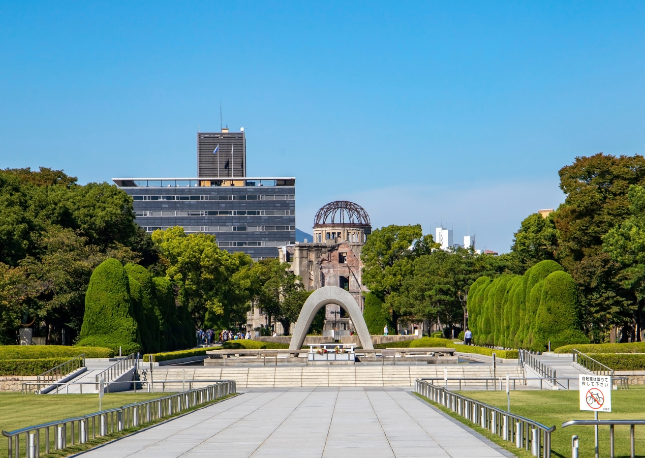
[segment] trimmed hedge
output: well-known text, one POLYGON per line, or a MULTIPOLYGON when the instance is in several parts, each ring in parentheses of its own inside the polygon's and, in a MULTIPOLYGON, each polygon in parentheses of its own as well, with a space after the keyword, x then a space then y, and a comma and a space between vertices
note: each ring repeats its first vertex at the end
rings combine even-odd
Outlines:
POLYGON ((152 356, 153 362, 159 362, 164 361, 195 356, 205 356, 207 349, 191 349, 189 350, 185 350, 152 354, 152 355, 146 353, 143 357, 143 363, 149 362, 149 357, 152 356))
POLYGON ((234 340, 225 342, 222 346, 223 349, 288 349, 290 345, 280 343, 270 342, 266 342, 258 341, 247 339, 243 339, 239 340, 234 340))
POLYGON ((95 269, 91 276, 85 299, 85 311, 78 344, 83 345, 107 347, 117 351, 122 346, 122 354, 128 354, 137 351, 141 348, 137 323, 133 315, 132 301, 130 295, 130 280, 122 264, 118 260, 110 258, 106 260, 95 269))
POLYGON ((70 346, 46 345, 23 346, 19 345, 8 345, 4 346, 0 346, 0 360, 19 359, 33 359, 64 358, 67 360, 84 353, 87 358, 109 358, 115 355, 114 350, 108 348, 96 347, 70 346))
POLYGON ((62 358, 23 359, 8 359, 0 360, 0 376, 33 376, 38 375, 65 362, 71 358, 64 357, 62 358))
MULTIPOLYGON (((145 350, 151 353, 156 353, 162 351, 161 342, 161 324, 162 316, 161 312, 158 308, 155 296, 155 285, 151 275, 146 268, 140 265, 129 263, 124 267, 130 279, 137 282, 139 289, 139 295, 137 303, 132 305, 140 306, 140 313, 134 310, 141 334, 142 343, 145 350)), ((131 294, 134 300, 134 295, 131 287, 131 294)))
POLYGON ((622 354, 613 353, 605 354, 600 353, 592 355, 594 359, 616 371, 645 370, 645 354, 634 354, 636 353, 622 354))
POLYGON ((371 335, 382 335, 386 325, 390 328, 392 328, 391 323, 391 319, 388 313, 383 308, 383 301, 374 293, 371 292, 366 294, 365 298, 364 311, 363 316, 368 329, 371 335))
POLYGON ((374 349, 395 348, 408 348, 431 347, 448 347, 452 346, 452 341, 448 339, 428 337, 423 337, 419 339, 408 340, 374 345, 374 349))
POLYGON ((526 271, 522 276, 504 274, 492 281, 487 277, 480 277, 473 283, 468 298, 469 327, 473 333, 473 341, 478 345, 487 345, 503 347, 526 348, 538 351, 545 350, 550 340, 552 349, 562 345, 589 342, 582 330, 578 297, 574 282, 570 275, 564 272, 562 267, 554 261, 542 261, 526 271))
POLYGON ((519 356, 519 350, 499 350, 493 349, 486 347, 470 346, 464 345, 454 345, 455 351, 463 353, 469 353, 490 356, 494 353, 496 354, 496 357, 507 359, 517 359, 519 356))
POLYGON ((578 344, 562 346, 554 350, 555 353, 571 353, 573 349, 575 349, 583 353, 587 353, 591 354, 598 353, 645 353, 645 342, 637 342, 633 343, 622 343, 588 344, 578 344))

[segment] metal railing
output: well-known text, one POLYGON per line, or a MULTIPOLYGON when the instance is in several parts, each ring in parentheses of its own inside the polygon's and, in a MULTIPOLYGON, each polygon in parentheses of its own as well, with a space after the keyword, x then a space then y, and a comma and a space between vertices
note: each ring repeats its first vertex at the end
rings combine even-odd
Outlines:
POLYGON ((64 450, 68 445, 85 444, 88 440, 122 431, 126 429, 136 427, 174 415, 236 392, 236 381, 220 381, 204 388, 195 389, 147 401, 130 404, 117 408, 104 410, 91 414, 28 427, 9 432, 2 430, 2 435, 8 438, 8 458, 19 458, 23 456, 33 458, 40 456, 41 452, 49 454, 51 450, 64 450), (24 439, 24 445, 21 446, 21 435, 24 439), (54 434, 49 434, 53 430, 54 434))
POLYGON ((54 382, 68 375, 74 371, 82 367, 85 367, 85 353, 80 355, 76 356, 65 362, 37 376, 37 382, 40 384, 47 384, 47 382, 54 382))
POLYGON ((513 442, 517 448, 524 448, 535 456, 541 456, 545 458, 550 458, 551 433, 555 430, 555 426, 548 427, 537 422, 505 411, 434 385, 423 380, 416 380, 416 392, 435 402, 440 404, 476 424, 507 441, 513 442))
MULTIPOLYGON (((125 391, 136 388, 134 386, 140 386, 139 391, 155 392, 154 385, 161 386, 161 392, 168 390, 172 391, 176 389, 180 391, 185 391, 186 386, 191 391, 195 385, 207 383, 212 383, 221 381, 222 380, 208 379, 189 380, 184 379, 180 380, 146 381, 135 380, 127 381, 112 382, 112 385, 131 385, 125 391), (169 389, 166 385, 170 385, 169 389)), ((79 392, 74 394, 95 394, 98 392, 95 388, 96 386, 95 382, 65 383, 61 383, 53 382, 54 385, 63 386, 68 389, 62 389, 56 392, 59 394, 69 394, 69 387, 79 387, 79 392), (83 386, 90 386, 90 390, 83 391, 83 386)), ((22 382, 22 394, 38 393, 38 382, 22 382)), ((107 385, 105 389, 107 393, 107 385)))
POLYGON ((101 378, 106 385, 106 391, 109 391, 108 385, 124 373, 137 366, 138 358, 138 354, 133 353, 119 360, 114 364, 95 376, 96 389, 98 390, 101 378))
POLYGON ((537 359, 536 355, 533 354, 526 350, 519 349, 519 353, 522 361, 550 383, 556 386, 557 380, 557 371, 547 366, 537 359))
MULTIPOLYGON (((615 444, 614 437, 614 426, 630 426, 630 454, 631 458, 635 458, 635 425, 645 425, 645 420, 571 420, 562 424, 562 428, 570 426, 599 426, 608 425, 610 429, 610 457, 614 458, 615 454, 614 453, 615 444)), ((576 439, 575 441, 572 441, 572 449, 573 456, 577 456, 577 449, 578 443, 576 439)), ((577 435, 573 437, 577 439, 577 435)))
POLYGON ((572 352, 573 354, 573 363, 577 364, 588 370, 592 372, 596 375, 605 376, 614 376, 614 370, 596 360, 589 356, 574 349, 572 352))

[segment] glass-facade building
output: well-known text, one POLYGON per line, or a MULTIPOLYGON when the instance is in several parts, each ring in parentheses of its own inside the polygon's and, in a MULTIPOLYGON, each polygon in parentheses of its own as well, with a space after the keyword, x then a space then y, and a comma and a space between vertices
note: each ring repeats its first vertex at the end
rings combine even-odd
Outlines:
POLYGON ((202 232, 215 235, 219 247, 230 252, 243 251, 255 259, 278 258, 278 247, 295 243, 295 178, 261 178, 237 177, 227 180, 220 177, 203 177, 197 178, 113 178, 114 183, 132 197, 137 223, 148 232, 180 225, 187 232, 202 232))

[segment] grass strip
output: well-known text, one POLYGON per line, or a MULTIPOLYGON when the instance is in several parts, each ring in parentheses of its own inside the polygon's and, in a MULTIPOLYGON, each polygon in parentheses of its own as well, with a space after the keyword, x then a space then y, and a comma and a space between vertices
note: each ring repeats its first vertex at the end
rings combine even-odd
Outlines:
POLYGON ((504 440, 499 436, 491 433, 489 430, 482 428, 456 413, 440 404, 436 403, 428 398, 416 392, 413 392, 416 396, 430 404, 461 423, 485 437, 497 445, 512 453, 519 458, 535 458, 530 452, 523 449, 516 448, 513 443, 504 440))

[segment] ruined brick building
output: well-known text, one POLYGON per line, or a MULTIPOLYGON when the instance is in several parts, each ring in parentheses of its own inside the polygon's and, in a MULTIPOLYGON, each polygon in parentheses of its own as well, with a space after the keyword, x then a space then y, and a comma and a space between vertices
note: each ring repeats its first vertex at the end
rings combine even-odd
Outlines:
MULTIPOLYGON (((361 292, 368 290, 362 285, 362 266, 360 255, 367 236, 371 233, 371 224, 367 212, 360 206, 352 202, 344 201, 336 201, 327 204, 318 211, 314 220, 312 243, 300 243, 283 247, 280 253, 280 261, 291 263, 291 270, 297 275, 301 277, 306 289, 311 291, 324 286, 337 286, 346 290, 353 296, 360 308, 364 309, 364 297, 361 292)), ((351 320, 338 305, 326 305, 324 335, 337 337, 350 334, 354 329, 351 320)))
MULTIPOLYGON (((290 263, 292 272, 301 277, 306 290, 311 291, 324 286, 336 286, 346 289, 354 298, 362 311, 364 307, 364 297, 362 293, 367 290, 362 284, 362 266, 360 255, 367 236, 371 233, 371 224, 367 212, 360 206, 352 202, 344 201, 335 201, 325 205, 317 212, 314 221, 312 242, 291 244, 281 247, 279 251, 279 261, 290 263)), ((343 335, 348 335, 355 329, 351 320, 338 305, 326 305, 324 335, 337 338, 343 335)), ((256 309, 249 313, 249 322, 247 327, 255 329, 261 325, 265 325, 260 311, 256 309)), ((280 325, 276 324, 277 335, 290 333, 282 330, 280 325)))

